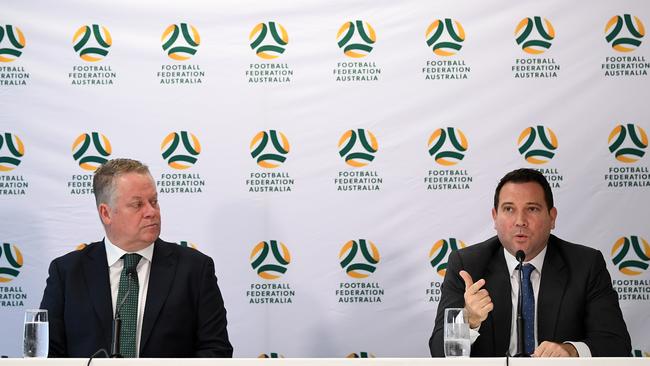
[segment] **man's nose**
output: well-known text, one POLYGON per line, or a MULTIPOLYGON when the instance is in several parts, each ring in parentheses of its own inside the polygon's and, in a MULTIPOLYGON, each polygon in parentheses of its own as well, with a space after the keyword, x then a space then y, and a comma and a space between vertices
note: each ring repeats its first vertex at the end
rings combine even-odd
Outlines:
POLYGON ((149 217, 154 216, 157 210, 157 208, 152 205, 152 204, 148 202, 145 204, 145 208, 144 213, 145 217, 149 217))
POLYGON ((515 225, 518 226, 523 227, 527 227, 527 216, 525 212, 526 211, 524 211, 517 213, 516 218, 515 225))

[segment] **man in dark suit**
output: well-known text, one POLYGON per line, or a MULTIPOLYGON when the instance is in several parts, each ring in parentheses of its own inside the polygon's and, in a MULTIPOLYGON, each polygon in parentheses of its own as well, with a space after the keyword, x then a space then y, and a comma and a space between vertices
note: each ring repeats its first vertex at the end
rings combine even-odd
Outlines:
POLYGON ((433 333, 429 341, 432 357, 444 357, 443 332, 443 317, 445 308, 465 308, 468 314, 472 343, 470 356, 487 357, 513 355, 518 351, 537 357, 550 357, 629 356, 631 352, 631 341, 601 252, 585 246, 569 243, 549 234, 554 227, 557 214, 550 186, 542 174, 532 169, 517 169, 503 177, 496 189, 492 214, 497 235, 484 242, 450 253, 433 333), (519 270, 515 254, 521 250, 525 253, 525 267, 531 268, 529 291, 535 320, 523 324, 530 329, 530 346, 528 350, 517 350, 516 313, 519 288, 518 280, 519 270))
POLYGON ((160 211, 155 183, 147 167, 138 161, 127 159, 114 159, 101 166, 94 174, 93 185, 99 215, 106 232, 104 240, 89 245, 84 249, 70 253, 54 260, 51 264, 41 307, 49 311, 50 331, 49 357, 89 357, 102 348, 108 350, 113 336, 111 328, 114 316, 119 312, 122 321, 120 354, 125 357, 232 357, 232 347, 228 339, 226 313, 216 277, 212 259, 196 250, 165 242, 160 239, 160 211))

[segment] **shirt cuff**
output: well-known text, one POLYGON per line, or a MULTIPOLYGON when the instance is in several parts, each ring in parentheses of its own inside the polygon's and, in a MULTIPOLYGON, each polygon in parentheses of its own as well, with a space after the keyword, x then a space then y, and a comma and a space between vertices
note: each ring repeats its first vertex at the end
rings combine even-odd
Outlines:
MULTIPOLYGON (((470 327, 469 334, 470 332, 470 343, 473 344, 480 335, 479 331, 478 333, 479 326, 478 328, 474 329, 470 327)), ((585 346, 586 348, 586 345, 585 346)))
MULTIPOLYGON (((589 348, 586 343, 582 342, 564 342, 572 345, 576 348, 578 355, 578 357, 592 357, 591 352, 589 348)), ((470 331, 470 338, 471 336, 471 329, 470 331)))

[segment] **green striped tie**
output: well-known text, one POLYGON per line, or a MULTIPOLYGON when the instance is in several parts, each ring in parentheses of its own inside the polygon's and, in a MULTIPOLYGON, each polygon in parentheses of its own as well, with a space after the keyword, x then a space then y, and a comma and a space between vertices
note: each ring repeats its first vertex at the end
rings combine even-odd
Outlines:
POLYGON ((124 262, 124 266, 120 276, 117 307, 124 300, 123 306, 119 309, 122 322, 120 336, 120 348, 119 353, 126 358, 132 358, 136 357, 136 336, 138 308, 138 297, 139 287, 136 267, 141 258, 140 254, 126 254, 122 256, 124 262), (124 298, 129 290, 127 299, 124 298), (130 277, 127 273, 131 273, 130 277))

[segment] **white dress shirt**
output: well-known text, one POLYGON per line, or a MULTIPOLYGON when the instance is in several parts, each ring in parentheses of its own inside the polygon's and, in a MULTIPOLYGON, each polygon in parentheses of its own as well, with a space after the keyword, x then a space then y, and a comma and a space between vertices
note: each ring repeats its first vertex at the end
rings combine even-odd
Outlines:
MULTIPOLYGON (((508 351, 510 355, 515 355, 517 351, 517 327, 516 323, 519 288, 519 270, 515 268, 520 264, 515 257, 506 250, 504 250, 505 259, 510 276, 512 309, 510 339, 508 351)), ((536 257, 529 261, 523 263, 531 263, 535 268, 531 274, 531 282, 533 289, 535 300, 535 321, 534 326, 535 342, 536 348, 539 344, 538 337, 538 307, 537 305, 543 265, 547 247, 545 247, 536 257)), ((578 353, 579 357, 591 357, 591 353, 589 347, 583 342, 566 341, 575 347, 578 353)), ((480 335, 478 329, 470 329, 470 336, 472 344, 480 335)))
MULTIPOLYGON (((147 292, 154 247, 153 243, 142 250, 132 253, 136 253, 142 256, 136 268, 138 276, 139 291, 136 334, 136 357, 139 357, 139 351, 143 317, 147 292)), ((104 240, 105 245, 109 270, 109 277, 111 289, 113 315, 115 314, 119 287, 120 276, 125 262, 121 259, 123 255, 129 253, 114 245, 106 236, 104 240)))

